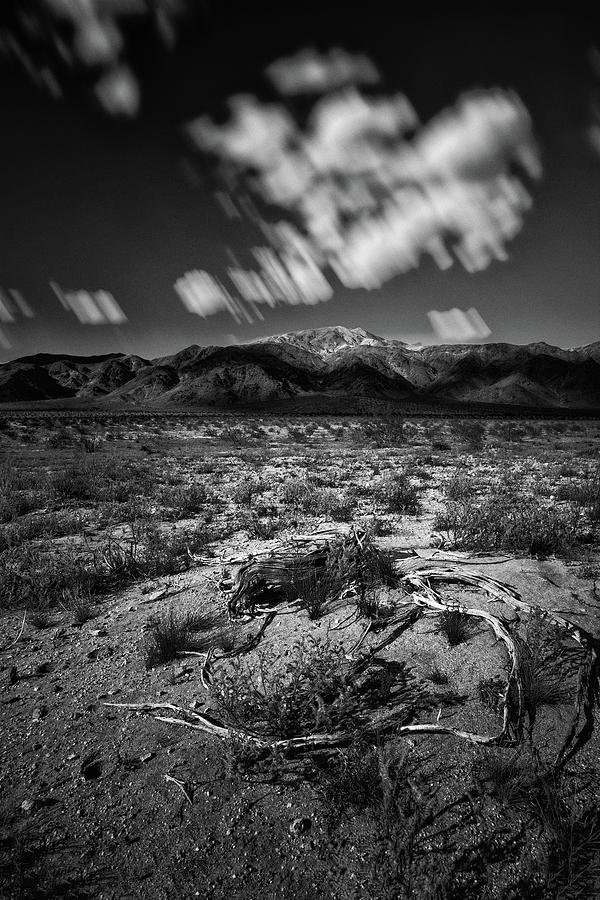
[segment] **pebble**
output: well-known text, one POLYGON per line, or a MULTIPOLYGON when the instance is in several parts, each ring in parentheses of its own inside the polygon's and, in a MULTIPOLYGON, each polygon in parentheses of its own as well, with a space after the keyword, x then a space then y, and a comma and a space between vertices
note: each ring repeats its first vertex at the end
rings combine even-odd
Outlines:
POLYGON ((289 829, 292 834, 298 835, 304 833, 310 829, 312 824, 312 820, 307 817, 298 817, 291 822, 289 829))

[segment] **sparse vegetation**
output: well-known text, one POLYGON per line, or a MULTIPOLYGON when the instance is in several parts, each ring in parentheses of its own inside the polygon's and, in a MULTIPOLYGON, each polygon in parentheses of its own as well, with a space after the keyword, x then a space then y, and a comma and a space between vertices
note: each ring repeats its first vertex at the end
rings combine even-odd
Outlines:
MULTIPOLYGON (((100 852, 122 864, 128 840, 138 843, 141 888, 153 893, 155 876, 142 877, 158 840, 164 849, 167 894, 186 896, 192 883, 213 896, 261 896, 265 881, 296 897, 342 896, 394 900, 411 897, 580 899, 598 893, 600 845, 596 773, 583 771, 596 747, 591 741, 574 765, 552 770, 558 745, 571 726, 584 649, 541 617, 505 618, 519 653, 525 715, 519 747, 474 745, 444 734, 397 734, 398 723, 425 722, 493 735, 501 727, 510 669, 502 648, 458 610, 404 619, 412 588, 398 577, 421 562, 410 550, 443 565, 446 551, 507 551, 488 570, 470 558, 468 571, 505 572, 529 603, 543 597, 566 615, 578 607, 582 624, 593 622, 598 603, 598 426, 594 423, 500 422, 386 417, 318 418, 300 414, 291 419, 213 411, 201 414, 11 414, 0 421, 0 608, 7 775, 17 784, 15 821, 34 825, 39 846, 56 828, 43 819, 54 808, 84 844, 86 874, 100 852), (351 534, 366 528, 365 552, 352 557, 335 546, 323 570, 298 572, 290 590, 272 598, 256 584, 258 619, 227 619, 214 587, 228 584, 247 542, 258 560, 280 540, 294 547, 318 529, 351 534), (227 742, 153 718, 141 719, 103 705, 145 699, 174 704, 174 708, 240 727, 227 742), (275 749, 272 742, 312 736, 324 740, 319 752, 275 749), (188 854, 178 832, 179 822, 194 829, 194 852, 188 854), (271 599, 281 612, 257 644, 271 599), (81 773, 90 753, 98 760, 95 778, 81 773), (52 746, 60 748, 61 768, 53 770, 52 746), (400 713, 391 726, 386 717, 397 700, 400 713), (84 779, 85 805, 72 780, 84 779)), ((17 847, 0 827, 0 878, 18 878, 5 850, 17 847)), ((583 699, 578 726, 586 733, 589 713, 597 717, 592 685, 583 699)), ((37 862, 28 849, 23 883, 32 896, 37 862)), ((472 605, 452 584, 440 588, 448 602, 472 605)), ((43 884, 76 891, 68 872, 43 884)), ((106 896, 133 889, 129 876, 106 896)), ((507 700, 511 717, 518 699, 512 683, 507 700)))

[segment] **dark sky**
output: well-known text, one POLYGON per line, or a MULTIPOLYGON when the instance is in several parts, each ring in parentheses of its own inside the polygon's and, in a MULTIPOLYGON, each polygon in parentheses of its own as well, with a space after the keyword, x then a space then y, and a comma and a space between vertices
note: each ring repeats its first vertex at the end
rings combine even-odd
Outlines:
POLYGON ((188 28, 173 56, 138 39, 133 52, 143 88, 142 110, 134 121, 111 120, 74 92, 58 102, 38 91, 17 68, 2 64, 1 93, 0 191, 3 207, 0 252, 0 287, 20 289, 36 316, 0 326, 11 345, 0 349, 1 361, 41 351, 79 353, 125 351, 153 357, 191 344, 227 343, 294 329, 340 324, 416 341, 430 330, 427 310, 476 307, 491 330, 488 340, 520 343, 541 340, 567 348, 600 340, 600 159, 585 138, 594 81, 586 56, 595 38, 584 19, 566 11, 522 15, 498 12, 463 15, 343 15, 324 5, 326 13, 318 19, 306 12, 226 16, 208 15, 194 28, 188 28), (261 72, 266 64, 311 44, 324 51, 333 45, 370 55, 382 72, 386 92, 404 91, 423 122, 453 103, 461 92, 476 87, 515 88, 530 113, 541 150, 544 179, 529 186, 534 202, 521 231, 507 246, 509 258, 472 275, 457 265, 442 272, 429 260, 372 291, 350 290, 333 281, 335 297, 316 306, 284 306, 264 310, 265 321, 239 326, 225 311, 204 319, 187 311, 173 288, 174 282, 189 269, 206 269, 219 275, 227 264, 226 245, 243 255, 258 238, 249 223, 227 219, 214 197, 215 175, 206 162, 201 183, 193 185, 181 164, 187 153, 180 126, 205 112, 224 117, 226 97, 242 91, 269 98, 261 72), (84 325, 62 307, 48 284, 52 279, 67 289, 110 290, 128 317, 124 325, 84 325))

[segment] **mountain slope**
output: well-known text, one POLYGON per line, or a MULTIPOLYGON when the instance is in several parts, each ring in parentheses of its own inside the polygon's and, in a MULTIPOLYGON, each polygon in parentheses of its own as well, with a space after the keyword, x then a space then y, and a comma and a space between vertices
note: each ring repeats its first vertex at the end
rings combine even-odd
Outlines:
POLYGON ((103 403, 174 405, 236 405, 317 398, 402 401, 432 403, 481 403, 553 408, 600 408, 600 342, 567 351, 541 342, 523 346, 500 343, 431 346, 417 349, 400 341, 384 339, 363 329, 337 326, 276 335, 247 344, 222 347, 192 345, 172 355, 149 360, 135 355, 115 354, 85 358, 71 355, 38 354, 0 365, 0 402, 60 400, 86 400, 103 403))

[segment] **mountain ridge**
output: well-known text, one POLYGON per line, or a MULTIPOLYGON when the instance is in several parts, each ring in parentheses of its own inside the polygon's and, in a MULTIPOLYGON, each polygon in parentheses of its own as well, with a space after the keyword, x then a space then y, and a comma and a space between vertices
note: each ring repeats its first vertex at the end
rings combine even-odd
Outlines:
POLYGON ((384 338, 358 327, 337 326, 283 333, 232 346, 201 346, 195 343, 172 354, 149 359, 136 354, 114 353, 87 357, 70 354, 35 354, 0 364, 0 403, 77 399, 128 405, 144 402, 161 407, 188 405, 239 406, 317 396, 395 401, 506 404, 525 407, 600 409, 600 341, 568 350, 539 341, 525 346, 506 343, 452 344, 415 347, 398 340, 384 338))

